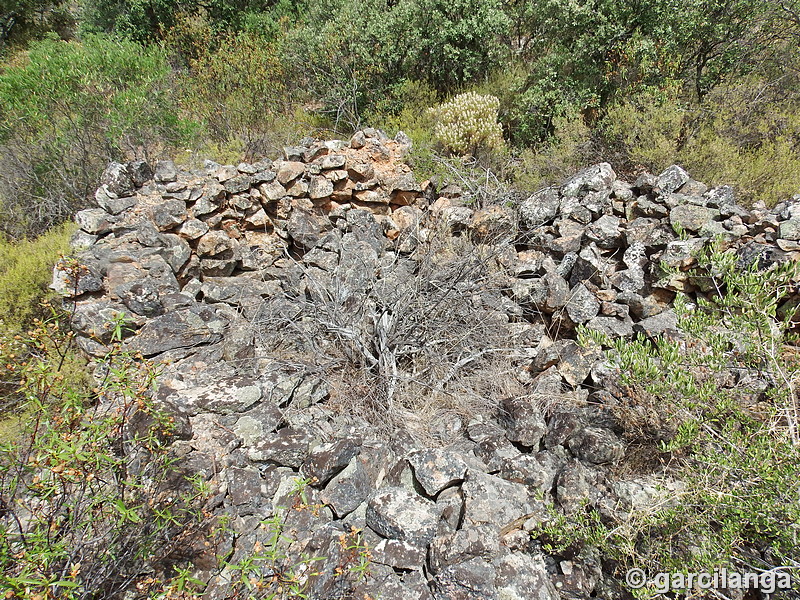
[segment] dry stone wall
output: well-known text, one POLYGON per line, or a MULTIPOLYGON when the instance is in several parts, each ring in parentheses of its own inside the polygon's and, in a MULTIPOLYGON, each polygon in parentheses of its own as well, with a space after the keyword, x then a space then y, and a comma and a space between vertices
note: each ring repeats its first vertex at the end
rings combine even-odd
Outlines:
MULTIPOLYGON (((258 524, 286 503, 295 477, 311 478, 308 502, 324 506, 312 524, 299 512, 288 517, 296 537, 290 550, 324 557, 307 580, 308 598, 377 597, 391 599, 622 598, 625 591, 601 568, 601 556, 549 557, 529 534, 549 518, 548 502, 568 514, 586 501, 608 514, 657 501, 659 492, 646 476, 617 480, 609 474, 626 453, 621 425, 608 409, 624 395, 601 356, 574 343, 575 326, 584 325, 615 337, 679 335, 671 304, 677 291, 693 296, 704 293, 688 275, 696 251, 715 239, 736 254, 742 267, 797 260, 800 249, 800 203, 742 208, 729 187, 708 189, 677 166, 626 183, 605 163, 584 169, 558 187, 541 190, 520 202, 475 209, 462 189, 418 183, 402 158, 409 142, 402 134, 392 141, 376 130, 363 130, 349 141, 311 142, 285 149, 285 159, 233 166, 208 163, 203 172, 186 171, 169 162, 110 164, 96 195, 97 207, 77 213, 79 265, 57 265, 52 286, 64 295, 82 350, 97 358, 109 351, 115 319, 125 319, 125 347, 163 365, 155 400, 174 415, 179 429, 172 446, 186 468, 206 478, 216 497, 215 510, 232 518, 228 549, 245 558, 267 534, 258 524), (403 371, 402 356, 421 357, 434 338, 414 339, 420 320, 405 330, 396 309, 406 297, 433 299, 426 312, 445 301, 442 289, 461 289, 446 322, 504 340, 505 360, 520 393, 485 398, 488 408, 476 415, 453 414, 433 424, 442 431, 435 445, 398 430, 389 435, 363 414, 343 414, 328 370, 308 356, 327 353, 327 344, 344 343, 375 373, 403 371), (427 273, 421 250, 439 235, 453 242, 439 247, 443 255, 461 242, 482 258, 480 279, 463 270, 449 283, 427 273), (370 576, 355 584, 336 577, 338 540, 353 527, 360 528, 373 550, 370 576), (299 339, 279 356, 264 343, 282 335, 299 339), (306 327, 322 321, 333 342, 306 327), (659 264, 677 269, 666 276, 659 264)), ((461 346, 439 381, 440 393, 483 358, 479 343, 461 346)), ((194 574, 208 584, 207 598, 227 598, 234 573, 218 564, 194 574)))

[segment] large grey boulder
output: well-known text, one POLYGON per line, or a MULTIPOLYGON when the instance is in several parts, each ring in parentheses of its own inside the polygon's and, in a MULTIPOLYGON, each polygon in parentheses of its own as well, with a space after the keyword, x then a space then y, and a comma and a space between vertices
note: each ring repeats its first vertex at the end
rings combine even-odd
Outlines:
POLYGON ((344 469, 358 452, 360 448, 351 440, 346 439, 320 445, 312 450, 302 467, 303 474, 313 479, 313 485, 323 487, 336 475, 344 469))
POLYGON ((609 189, 616 179, 616 174, 610 164, 606 163, 601 163, 584 169, 569 179, 562 185, 561 190, 562 195, 566 197, 578 196, 583 192, 609 189))
POLYGON ((110 232, 116 220, 107 212, 101 208, 95 208, 79 211, 75 216, 75 221, 82 230, 90 234, 102 235, 110 232))
POLYGON ((521 223, 525 228, 532 229, 538 227, 555 218, 558 213, 560 202, 558 190, 554 188, 547 188, 532 195, 519 206, 518 210, 521 223))
POLYGON ((469 470, 466 480, 462 487, 465 500, 464 509, 464 526, 490 525, 500 530, 533 511, 529 490, 525 485, 506 481, 499 477, 487 474, 474 470, 469 470))
POLYGON ((501 419, 506 428, 506 436, 510 441, 519 443, 528 447, 536 447, 546 431, 546 425, 539 406, 533 402, 531 398, 521 398, 513 397, 502 400, 501 406, 503 413, 501 419))
POLYGON ((521 552, 515 552, 505 555, 496 561, 496 578, 495 582, 497 598, 506 598, 516 600, 560 600, 560 596, 552 581, 541 555, 533 555, 521 552))
POLYGON ((577 324, 582 324, 588 321, 597 315, 600 309, 600 303, 594 295, 582 284, 578 284, 571 290, 565 306, 567 314, 572 321, 577 324))
POLYGON ((447 567, 437 574, 433 581, 434 599, 439 600, 496 600, 498 596, 494 581, 496 573, 492 564, 480 558, 474 558, 447 567))
POLYGON ((709 222, 719 215, 719 211, 701 206, 689 204, 684 204, 675 207, 671 210, 669 218, 671 224, 676 231, 680 229, 691 232, 698 232, 709 222))
POLYGON ((132 180, 127 166, 116 162, 110 163, 101 176, 100 181, 101 185, 109 192, 116 197, 121 197, 130 196, 134 191, 134 184, 132 180))

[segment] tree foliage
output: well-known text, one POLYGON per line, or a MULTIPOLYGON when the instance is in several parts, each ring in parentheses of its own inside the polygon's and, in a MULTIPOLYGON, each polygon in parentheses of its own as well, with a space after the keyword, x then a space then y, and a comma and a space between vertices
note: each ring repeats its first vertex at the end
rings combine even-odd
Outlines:
POLYGON ((72 20, 68 12, 64 7, 65 0, 0 0, 0 51, 2 51, 8 42, 15 37, 23 38, 37 29, 40 34, 48 31, 59 28, 72 20))
POLYGON ((369 0, 362 2, 340 0, 332 4, 316 2, 310 4, 308 13, 301 27, 289 32, 287 45, 291 66, 303 75, 308 88, 335 122, 357 126, 365 116, 399 111, 398 91, 407 80, 424 81, 440 92, 450 92, 485 76, 498 65, 504 51, 499 36, 508 23, 498 0, 457 0, 449 2, 438 0, 369 0), (343 22, 349 23, 349 28, 340 27, 343 22))
POLYGON ((209 25, 215 33, 233 29, 242 25, 248 15, 263 12, 281 2, 274 0, 85 0, 83 8, 84 21, 83 25, 85 30, 89 31, 122 34, 142 43, 160 40, 185 17, 200 14, 207 16, 209 25))

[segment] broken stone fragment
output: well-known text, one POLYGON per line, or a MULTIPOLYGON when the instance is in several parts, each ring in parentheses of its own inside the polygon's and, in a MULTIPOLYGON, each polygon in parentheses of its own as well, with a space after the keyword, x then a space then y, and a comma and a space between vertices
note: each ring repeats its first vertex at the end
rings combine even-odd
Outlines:
POLYGON ((61 260, 53 267, 53 276, 52 281, 49 287, 58 294, 65 297, 77 297, 90 292, 96 292, 103 289, 102 275, 90 266, 78 263, 74 265, 66 260, 61 260))
POLYGON ((308 192, 310 199, 315 200, 330 197, 334 190, 333 182, 322 176, 313 176, 310 181, 308 192))
POLYGON ((506 436, 510 441, 519 443, 527 447, 536 447, 546 431, 546 426, 540 408, 529 398, 506 398, 501 404, 503 411, 502 422, 506 429, 506 436))
POLYGON ((672 193, 677 191, 686 183, 690 180, 689 176, 679 165, 672 165, 660 174, 655 181, 653 187, 656 192, 663 193, 672 193))
POLYGON ((414 452, 408 456, 408 461, 413 469, 415 478, 430 497, 435 497, 444 489, 463 481, 467 467, 466 463, 456 454, 444 450, 434 449, 427 449, 414 452))
POLYGON ((481 525, 472 527, 468 527, 437 536, 430 548, 430 568, 435 575, 450 566, 476 558, 482 558, 488 561, 500 554, 500 548, 499 537, 495 528, 489 525, 481 525))
POLYGON ((340 441, 320 445, 314 448, 302 466, 303 474, 313 479, 312 485, 319 487, 325 486, 329 481, 347 466, 360 449, 352 440, 338 440, 340 441))
POLYGON ((565 306, 569 318, 576 324, 583 324, 599 314, 600 304, 596 297, 583 284, 579 284, 569 291, 569 297, 565 306))
POLYGON ((589 167, 581 171, 569 179, 562 185, 561 190, 562 195, 566 197, 577 196, 583 192, 592 191, 597 191, 609 188, 616 179, 616 175, 609 163, 601 163, 589 167))
POLYGON ((198 306, 167 313, 148 320, 140 331, 130 342, 130 349, 141 353, 145 356, 152 356, 172 349, 194 347, 220 341, 225 322, 219 319, 214 309, 210 307, 198 306))
POLYGON ((532 555, 527 552, 514 552, 501 557, 496 564, 496 584, 497 598, 535 598, 539 600, 559 600, 561 597, 553 582, 550 574, 541 555, 532 555))
POLYGON ((378 491, 368 502, 366 516, 366 524, 376 533, 385 538, 407 542, 415 546, 425 548, 435 536, 438 517, 435 503, 425 499, 401 487, 394 487, 378 491))
POLYGON ((219 257, 232 254, 238 245, 225 231, 210 231, 199 239, 196 250, 198 256, 205 257, 219 257))
POLYGON ((185 201, 170 199, 162 202, 151 208, 151 219, 159 231, 165 231, 181 224, 187 219, 188 215, 185 201))
POLYGON ((87 209, 77 212, 74 219, 82 230, 90 234, 102 235, 110 232, 115 220, 111 215, 101 208, 96 208, 92 209, 87 209))
POLYGON ((161 160, 156 163, 154 177, 155 181, 162 183, 168 183, 176 181, 177 177, 177 170, 173 162, 168 160, 161 160))
POLYGON ((284 161, 276 164, 279 164, 277 171, 277 180, 280 184, 285 185, 296 180, 304 174, 306 167, 302 162, 292 161, 284 161))
POLYGON ((464 526, 490 525, 499 530, 511 524, 520 518, 532 512, 533 508, 528 488, 524 485, 507 481, 499 477, 470 469, 462 488, 465 500, 464 509, 464 526))
POLYGON ((293 210, 286 227, 287 232, 294 242, 300 247, 307 250, 313 248, 332 227, 329 219, 317 214, 301 210, 293 210))
POLYGON ((704 207, 687 204, 677 206, 670 211, 670 222, 676 231, 680 230, 692 232, 699 232, 702 227, 719 215, 719 211, 704 207))
POLYGON ((113 215, 117 215, 126 211, 133 207, 137 204, 137 198, 134 196, 128 196, 120 197, 106 189, 106 186, 102 186, 95 192, 95 200, 98 206, 113 215))
POLYGON ((447 566, 436 575, 432 582, 436 598, 451 599, 489 600, 498 598, 494 582, 496 575, 495 569, 491 563, 482 558, 472 558, 463 562, 447 566))
POLYGON ((197 239, 209 231, 208 225, 204 222, 198 219, 187 219, 178 230, 179 234, 191 240, 197 239))
POLYGON ((258 462, 266 462, 295 469, 299 468, 307 458, 313 438, 306 432, 286 427, 256 444, 247 451, 249 459, 258 462))

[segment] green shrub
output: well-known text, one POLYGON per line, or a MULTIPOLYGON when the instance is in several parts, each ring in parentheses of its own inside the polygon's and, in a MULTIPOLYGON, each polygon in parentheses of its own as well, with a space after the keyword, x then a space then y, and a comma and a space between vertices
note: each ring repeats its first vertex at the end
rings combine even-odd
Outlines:
POLYGON ((156 592, 185 586, 187 571, 168 567, 171 555, 195 536, 203 537, 200 507, 205 498, 204 480, 188 478, 177 466, 167 444, 174 428, 168 417, 155 410, 149 399, 154 373, 117 349, 105 359, 108 375, 94 391, 78 387, 63 376, 57 354, 42 350, 56 348, 64 354, 71 341, 57 321, 43 322, 28 336, 13 342, 30 346, 24 361, 6 354, 8 340, 3 333, 0 348, 7 365, 15 370, 31 416, 20 437, 0 443, 0 495, 3 499, 3 510, 0 514, 0 585, 8 597, 35 600, 39 598, 83 599, 115 596, 135 585, 154 596, 156 592), (93 401, 97 394, 103 396, 103 402, 93 401))
POLYGON ((41 38, 49 32, 57 32, 61 35, 67 36, 74 26, 75 20, 64 0, 3 0, 0 4, 0 56, 8 48, 22 48, 32 40, 41 38))
POLYGON ((800 274, 797 263, 789 262, 765 272, 741 267, 734 252, 713 251, 703 254, 692 280, 711 292, 693 306, 679 295, 676 305, 683 339, 638 339, 613 343, 596 333, 583 332, 584 344, 600 343, 611 346, 607 357, 617 369, 626 397, 613 409, 625 428, 630 446, 655 452, 653 459, 664 466, 661 478, 681 482, 669 492, 662 488, 663 502, 634 510, 621 521, 587 505, 580 515, 558 515, 538 533, 556 553, 592 545, 616 565, 620 576, 630 567, 642 568, 652 576, 659 572, 696 572, 756 566, 765 569, 797 564, 800 527, 800 424, 796 391, 800 378, 800 364, 789 342, 797 343, 791 329, 792 315, 779 310, 800 274))
POLYGON ((728 183, 735 186, 745 200, 763 200, 771 205, 800 192, 800 152, 796 143, 800 138, 800 97, 795 76, 785 76, 776 82, 765 79, 771 74, 767 74, 742 78, 716 89, 707 96, 705 110, 697 120, 696 134, 687 136, 687 140, 680 153, 681 160, 696 171, 696 178, 705 178, 715 183, 728 183))
POLYGON ((246 33, 224 39, 215 51, 203 54, 189 63, 189 74, 182 79, 182 105, 193 118, 205 126, 208 138, 216 144, 239 140, 246 156, 250 157, 272 153, 306 135, 311 127, 310 119, 304 122, 297 118, 296 109, 300 101, 291 95, 287 83, 290 78, 282 58, 282 51, 277 42, 270 42, 253 33, 246 33))
POLYGON ((448 150, 454 153, 463 155, 468 154, 476 155, 480 151, 490 151, 500 149, 504 144, 501 125, 497 120, 499 101, 496 97, 469 92, 456 96, 451 100, 429 110, 435 121, 434 133, 437 140, 448 150))
MULTIPOLYGON (((399 64, 393 65, 387 63, 384 54, 385 33, 380 29, 393 27, 395 13, 385 0, 367 0, 363 2, 348 0, 338 0, 332 3, 312 2, 307 17, 287 32, 285 43, 286 57, 295 87, 292 92, 303 102, 307 102, 337 130, 342 129, 354 130, 360 128, 363 115, 384 100, 391 85, 402 83, 403 74, 399 64), (340 27, 343 22, 348 24, 347 28, 340 27)), ((395 44, 401 45, 402 31, 396 30, 395 44)))
POLYGON ((426 81, 441 93, 451 92, 471 83, 478 82, 510 56, 508 48, 500 41, 511 23, 504 10, 503 3, 498 0, 451 0, 444 2, 437 0, 406 0, 404 9, 398 6, 400 11, 405 11, 406 39, 411 51, 406 58, 406 69, 412 78, 426 81))
MULTIPOLYGON (((687 116, 687 107, 678 98, 678 89, 672 88, 665 93, 657 90, 649 90, 617 102, 608 108, 599 126, 600 134, 605 138, 607 147, 626 162, 644 166, 653 172, 657 173, 678 160, 678 147, 684 122, 687 116)), ((695 178, 700 175, 691 170, 695 178)))
MULTIPOLYGON (((277 8, 286 11, 286 0, 277 2, 266 0, 213 0, 208 2, 200 0, 84 0, 82 8, 82 27, 85 32, 101 32, 122 35, 141 43, 157 42, 168 36, 168 31, 186 17, 202 16, 207 20, 209 28, 215 36, 242 28, 254 14, 273 11, 277 8)), ((304 2, 294 2, 293 11, 301 10, 304 2)))
POLYGON ((5 69, 0 75, 0 166, 0 230, 15 236, 40 234, 46 229, 69 218, 78 209, 84 207, 108 161, 136 156, 145 157, 153 152, 171 148, 188 137, 191 129, 176 116, 176 107, 168 83, 169 69, 163 53, 157 48, 145 48, 135 43, 90 35, 81 42, 66 42, 50 37, 31 46, 24 59, 5 69))
POLYGON ((405 80, 423 81, 440 93, 451 91, 483 77, 498 64, 505 51, 500 37, 508 23, 498 0, 457 0, 445 3, 434 0, 376 0, 321 2, 310 2, 308 14, 299 26, 287 32, 285 48, 298 88, 309 91, 309 99, 319 103, 318 110, 328 118, 334 127, 359 128, 367 118, 380 120, 383 115, 397 115, 402 109, 401 95, 405 80))
POLYGON ((12 241, 0 238, 0 322, 17 332, 21 331, 30 325, 33 318, 43 316, 40 305, 50 294, 47 288, 52 278, 52 270, 59 257, 69 252, 69 239, 76 226, 69 223, 53 229, 33 240, 12 241))
POLYGON ((558 117, 554 119, 554 133, 550 140, 534 149, 525 149, 520 152, 513 169, 510 174, 517 188, 528 191, 534 191, 548 185, 554 185, 566 179, 569 175, 592 162, 592 132, 578 113, 571 116, 558 117))
POLYGON ((697 179, 712 185, 729 184, 735 186, 742 201, 764 200, 769 206, 800 192, 800 156, 796 142, 800 137, 800 100, 789 81, 773 88, 761 76, 742 78, 714 90, 706 96, 704 105, 700 106, 682 101, 677 86, 662 91, 653 90, 616 102, 606 112, 598 129, 608 151, 627 167, 643 166, 656 173, 675 163, 681 164, 697 179))
POLYGON ((432 106, 440 103, 440 97, 433 87, 425 81, 411 80, 406 80, 394 90, 394 97, 401 108, 398 112, 390 114, 380 113, 368 116, 375 124, 391 136, 395 135, 398 131, 402 131, 410 137, 415 145, 433 143, 433 136, 434 122, 428 110, 432 106))

